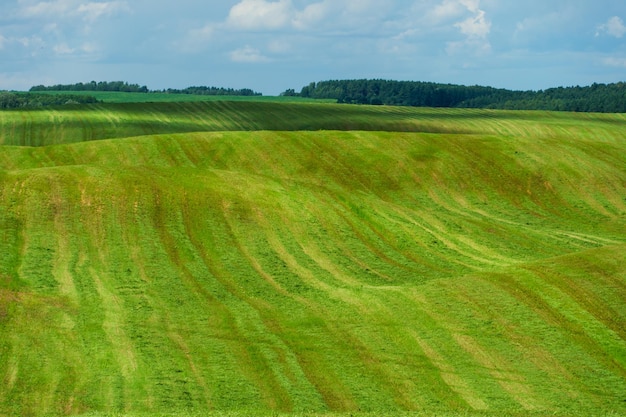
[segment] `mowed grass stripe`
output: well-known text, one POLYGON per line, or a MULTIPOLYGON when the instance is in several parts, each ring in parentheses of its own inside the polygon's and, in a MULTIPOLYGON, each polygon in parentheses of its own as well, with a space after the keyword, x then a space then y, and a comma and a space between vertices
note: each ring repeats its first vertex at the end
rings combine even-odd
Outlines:
POLYGON ((426 410, 432 413, 481 409, 504 414, 523 409, 539 413, 622 412, 625 391, 623 322, 625 221, 618 196, 624 189, 623 141, 609 139, 606 153, 589 146, 589 141, 466 135, 364 132, 262 132, 168 134, 36 148, 5 147, 0 157, 2 252, 0 327, 2 355, 0 377, 8 382, 1 391, 0 409, 9 413, 143 412, 193 410, 357 411, 426 410), (588 202, 589 189, 576 184, 607 184, 592 196, 602 208, 588 202), (568 158, 569 153, 585 159, 584 170, 576 174, 577 159, 568 158), (42 366, 37 357, 55 358, 42 366))
MULTIPOLYGON (((343 190, 357 189, 362 188, 362 192, 370 194, 377 194, 376 198, 389 199, 391 195, 405 196, 409 190, 411 194, 407 196, 416 204, 428 203, 428 199, 422 194, 415 194, 412 180, 406 180, 416 176, 424 176, 420 171, 427 171, 422 169, 415 172, 410 172, 403 177, 395 177, 396 185, 389 189, 382 189, 375 182, 382 183, 388 174, 379 172, 371 165, 352 161, 356 167, 361 167, 352 171, 344 170, 337 172, 336 165, 331 158, 327 163, 314 167, 315 176, 307 176, 307 158, 298 163, 298 155, 294 154, 294 158, 290 159, 289 170, 280 167, 281 156, 280 151, 285 143, 283 138, 275 143, 267 143, 261 140, 249 141, 235 141, 248 151, 235 158, 231 147, 227 155, 232 156, 235 164, 231 162, 230 166, 225 166, 217 160, 215 165, 223 169, 227 169, 267 177, 278 177, 288 185, 294 180, 306 186, 307 182, 319 182, 319 178, 325 178, 323 188, 332 192, 332 198, 339 203, 338 207, 344 207, 336 213, 344 219, 339 221, 343 224, 355 224, 364 220, 366 225, 376 225, 375 212, 367 214, 370 210, 367 206, 374 207, 370 203, 364 202, 361 196, 357 197, 358 204, 350 202, 355 199, 350 195, 346 195, 343 190), (265 147, 275 147, 279 148, 278 157, 265 158, 265 162, 260 163, 263 159, 261 150, 265 147), (364 185, 365 180, 375 185, 364 185), (298 172, 303 174, 298 179, 298 172), (331 176, 323 174, 331 172, 331 176), (370 215, 370 219, 363 218, 370 215), (273 169, 274 165, 279 167, 273 169), (308 180, 313 177, 313 181, 308 180)), ((437 211, 427 211, 420 214, 413 212, 409 212, 408 216, 412 219, 420 218, 431 226, 424 229, 428 234, 436 238, 429 242, 432 246, 438 244, 437 236, 441 237, 452 226, 459 231, 456 243, 449 239, 454 235, 449 235, 441 242, 445 251, 451 250, 468 258, 479 257, 473 260, 493 265, 493 261, 479 261, 491 252, 478 242, 473 241, 467 237, 475 232, 480 233, 475 226, 459 221, 459 216, 466 218, 470 204, 468 202, 472 194, 468 193, 462 206, 458 207, 459 202, 455 200, 457 207, 449 215, 445 213, 453 206, 447 202, 444 211, 440 206, 437 211), (474 255, 461 247, 466 247, 476 254, 474 255), (441 230, 438 234, 435 230, 441 230)), ((150 141, 150 146, 142 146, 141 140, 129 145, 131 149, 137 149, 137 152, 128 152, 125 158, 133 154, 140 155, 139 160, 130 164, 142 166, 173 166, 177 165, 186 166, 193 160, 200 161, 201 157, 193 156, 189 146, 182 144, 187 143, 187 139, 181 137, 181 140, 168 140, 164 138, 154 141, 150 141)), ((537 229, 529 226, 533 222, 542 222, 541 217, 537 217, 537 211, 543 209, 546 203, 535 204, 536 197, 526 196, 525 203, 530 205, 529 211, 525 223, 521 221, 511 222, 510 233, 519 234, 519 228, 522 224, 530 233, 535 234, 537 229)), ((368 227, 364 229, 352 227, 352 233, 363 233, 371 230, 373 234, 371 238, 357 237, 356 242, 370 242, 380 241, 379 246, 385 250, 392 247, 381 232, 376 233, 376 227, 368 227)), ((114 146, 111 150, 92 154, 97 157, 97 164, 104 164, 127 163, 127 161, 116 161, 116 155, 122 154, 118 146, 114 146)), ((536 240, 543 239, 544 243, 539 246, 548 247, 547 242, 554 242, 553 250, 557 251, 564 242, 564 239, 555 234, 558 230, 552 229, 538 235, 536 240)), ((459 175, 455 173, 455 167, 467 165, 475 160, 472 154, 466 156, 461 154, 466 160, 453 160, 454 164, 446 171, 453 179, 459 175)), ((437 175, 433 180, 436 187, 444 195, 443 190, 448 188, 452 190, 451 194, 455 193, 456 182, 448 180, 442 182, 437 175)), ((566 241, 575 248, 586 247, 602 240, 572 238, 566 241)), ((490 256, 501 264, 515 257, 519 258, 519 246, 512 255, 505 257, 492 251, 490 256)), ((511 196, 512 201, 508 212, 524 213, 517 208, 520 203, 520 198, 525 198, 522 192, 521 197, 517 195, 511 196)), ((53 164, 53 159, 59 156, 65 158, 74 152, 55 152, 54 155, 48 155, 43 159, 52 159, 44 165, 53 164)), ((387 257, 368 243, 373 257, 378 260, 387 257)), ((220 133, 218 137, 209 136, 210 140, 217 139, 219 146, 228 142, 220 133)), ((213 154, 217 151, 211 151, 206 149, 206 141, 199 142, 194 140, 193 143, 213 154)), ((72 159, 61 163, 76 164, 91 163, 91 161, 80 161, 72 159)), ((549 206, 555 201, 555 193, 546 194, 549 206)), ((506 174, 506 167, 502 167, 502 175, 508 175, 512 177, 520 174, 516 171, 506 174)), ((432 193, 433 187, 422 187, 428 189, 428 197, 434 200, 436 195, 432 193)), ((568 212, 553 213, 551 210, 548 215, 553 216, 557 215, 561 217, 568 212)), ((504 248, 499 245, 498 252, 509 251, 514 247, 504 248)), ((259 138, 271 138, 271 133, 262 133, 259 138)), ((609 216, 614 219, 608 223, 619 223, 619 217, 609 216)), ((619 186, 619 181, 613 181, 613 183, 607 182, 608 186, 619 186)), ((481 190, 483 194, 477 198, 482 199, 488 188, 481 190)), ((313 138, 325 137, 325 135, 308 135, 313 138)), ((396 258, 397 247, 390 255, 396 258)), ((620 173, 614 170, 611 174, 619 177, 620 173)), ((481 207, 480 203, 475 202, 470 206, 481 207)), ((491 216, 483 216, 482 221, 487 221, 491 216)), ((402 263, 406 261, 400 257, 396 262, 402 263)), ((108 145, 118 145, 114 142, 104 142, 108 145)), ((282 194, 280 190, 272 194, 276 196, 282 194)), ((574 233, 580 237, 581 228, 574 233)), ((481 178, 476 175, 468 174, 472 178, 481 178)), ((440 204, 444 204, 442 199, 435 199, 440 204)), ((342 229, 334 226, 330 228, 339 231, 342 229)), ((598 224, 594 224, 590 231, 598 227, 598 224)), ((524 175, 532 175, 532 171, 528 171, 524 175)), ((247 186, 244 181, 241 186, 245 189, 247 186)), ((485 160, 484 165, 490 164, 489 160, 485 160)), ((333 138, 335 134, 331 132, 329 136, 333 138)), ((503 207, 501 202, 497 210, 503 207)), ((588 233, 589 237, 593 237, 593 233, 588 233)), ((497 233, 492 239, 498 239, 497 233)), ((412 166, 407 160, 407 167, 412 166)), ((341 237, 337 243, 341 245, 341 237)), ((584 188, 579 191, 585 193, 584 188)), ((399 159, 404 154, 399 154, 399 159)), ((347 140, 353 140, 350 136, 347 140)), ((29 148, 28 153, 33 152, 29 148)), ((356 161, 362 161, 361 157, 356 161)), ((439 168, 443 174, 443 168, 439 168)), ((496 194, 493 198, 499 198, 496 194)), ((577 218, 580 227, 580 219, 577 218)), ((499 188, 496 193, 500 194, 499 188)), ((568 221, 566 216, 563 220, 568 221)), ((52 147, 56 150, 60 148, 52 147)), ((526 234, 526 239, 530 235, 526 234)), ((486 181, 482 183, 490 183, 486 181)), ((502 236, 502 232, 498 234, 502 236)))

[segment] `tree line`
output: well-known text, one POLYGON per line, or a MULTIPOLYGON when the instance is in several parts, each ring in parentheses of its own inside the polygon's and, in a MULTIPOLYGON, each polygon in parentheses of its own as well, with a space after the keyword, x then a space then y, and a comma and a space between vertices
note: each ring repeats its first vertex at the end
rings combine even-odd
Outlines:
POLYGON ((30 108, 35 107, 40 107, 71 104, 87 104, 99 102, 95 97, 85 95, 57 94, 27 93, 5 92, 0 92, 0 109, 30 108))
POLYGON ((183 89, 170 89, 162 90, 159 92, 174 94, 206 95, 219 96, 261 96, 262 94, 251 89, 246 88, 240 89, 211 87, 203 86, 194 86, 183 89))
POLYGON ((297 96, 318 99, 335 99, 339 103, 404 106, 431 107, 487 108, 494 109, 574 111, 579 112, 604 112, 619 113, 626 112, 626 83, 600 84, 596 83, 586 87, 559 87, 536 91, 517 91, 480 86, 468 86, 427 82, 376 80, 334 80, 312 83, 302 88, 299 93, 290 88, 280 95, 287 96, 297 96))
POLYGON ((145 86, 140 86, 137 84, 130 84, 123 81, 101 82, 92 81, 85 84, 81 82, 73 84, 60 84, 49 86, 40 85, 31 87, 29 91, 31 92, 46 91, 79 91, 110 92, 125 92, 148 93, 149 89, 145 86))
POLYGON ((193 86, 182 89, 175 89, 151 90, 144 86, 137 84, 130 84, 124 81, 102 82, 92 81, 88 83, 81 82, 74 84, 59 84, 51 86, 46 86, 40 85, 31 87, 29 92, 54 91, 90 91, 99 92, 103 91, 110 92, 154 93, 184 94, 197 95, 218 95, 223 96, 227 95, 236 96, 260 96, 262 94, 247 88, 239 89, 202 86, 193 86))

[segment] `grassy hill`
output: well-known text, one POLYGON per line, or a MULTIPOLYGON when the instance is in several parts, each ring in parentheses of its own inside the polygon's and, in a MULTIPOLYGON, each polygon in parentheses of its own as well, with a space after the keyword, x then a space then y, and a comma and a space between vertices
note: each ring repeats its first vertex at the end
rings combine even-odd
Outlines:
POLYGON ((197 415, 239 415, 280 413, 349 415, 358 412, 449 416, 626 415, 626 140, 623 115, 370 107, 296 103, 205 102, 201 103, 110 104, 0 113, 0 318, 0 415, 27 415, 99 413, 197 415))
MULTIPOLYGON (((425 108, 347 105, 323 103, 311 103, 271 101, 263 102, 254 98, 250 101, 223 101, 135 103, 111 103, 88 105, 68 105, 56 108, 2 111, 0 119, 0 145, 40 146, 96 140, 169 133, 224 131, 303 131, 331 130, 352 131, 382 131, 494 135, 506 137, 592 139, 600 142, 623 139, 623 126, 626 122, 626 114, 607 114, 467 109, 425 108)), ((146 94, 128 93, 134 97, 146 94)))

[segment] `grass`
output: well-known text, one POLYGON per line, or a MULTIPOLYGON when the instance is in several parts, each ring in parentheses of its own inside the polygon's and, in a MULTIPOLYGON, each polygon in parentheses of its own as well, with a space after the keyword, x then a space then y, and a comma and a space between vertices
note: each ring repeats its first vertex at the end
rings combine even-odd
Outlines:
MULTIPOLYGON (((383 416, 406 417, 512 417, 528 417, 541 416, 546 414, 529 411, 508 413, 480 412, 476 411, 454 412, 455 413, 445 412, 438 413, 426 412, 418 412, 372 413, 363 412, 337 413, 332 412, 324 413, 306 412, 296 413, 260 412, 257 410, 252 411, 234 412, 205 412, 201 413, 189 412, 179 412, 164 414, 147 414, 137 413, 130 414, 108 413, 89 413, 81 415, 83 417, 185 417, 247 417, 252 415, 263 417, 343 417, 347 416, 358 417, 376 417, 383 416)), ((599 412, 588 415, 595 417, 618 417, 619 415, 613 412, 605 413, 599 412)), ((560 417, 565 417, 570 415, 554 413, 549 415, 560 417)))
POLYGON ((87 105, 69 105, 56 108, 4 111, 0 115, 0 145, 44 146, 57 144, 168 133, 231 131, 312 131, 325 130, 414 132, 448 134, 469 134, 513 138, 593 139, 599 143, 620 140, 623 132, 620 128, 626 121, 624 114, 605 114, 549 113, 534 111, 509 111, 462 109, 444 109, 347 105, 324 103, 264 102, 254 101, 211 101, 176 103, 122 103, 87 105))
POLYGON ((106 104, 86 107, 0 113, 0 268, 0 415, 294 415, 504 416, 579 415, 616 416, 626 414, 626 146, 622 115, 613 115, 341 106, 332 104, 217 102, 209 103, 106 104))

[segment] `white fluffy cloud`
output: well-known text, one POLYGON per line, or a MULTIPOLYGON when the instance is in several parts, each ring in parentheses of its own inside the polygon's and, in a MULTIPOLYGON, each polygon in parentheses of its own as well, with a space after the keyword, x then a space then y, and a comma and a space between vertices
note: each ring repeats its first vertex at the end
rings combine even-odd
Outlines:
POLYGON ((412 12, 415 17, 410 26, 399 36, 408 36, 431 32, 443 34, 448 37, 457 37, 460 33, 465 39, 474 41, 481 40, 486 41, 491 31, 491 21, 487 17, 487 12, 481 8, 480 0, 430 0, 416 3, 412 12))
POLYGON ((460 0, 445 0, 439 4, 434 6, 428 13, 429 20, 434 23, 438 23, 444 21, 456 18, 463 14, 466 9, 460 0))
POLYGON ((491 22, 487 20, 485 16, 485 12, 481 10, 477 10, 475 16, 470 17, 463 21, 456 23, 455 27, 459 28, 460 31, 470 39, 486 39, 490 32, 491 28, 491 22))
POLYGON ((613 16, 606 23, 599 26, 597 31, 596 36, 598 36, 602 33, 607 34, 616 38, 622 38, 626 33, 626 26, 621 18, 617 16, 613 16))
POLYGON ((188 30, 184 38, 175 43, 181 51, 191 53, 205 50, 212 44, 220 44, 225 39, 252 36, 257 38, 246 40, 247 45, 227 53, 232 62, 255 63, 272 61, 263 51, 272 54, 284 54, 292 49, 292 43, 283 38, 266 39, 264 45, 260 44, 262 36, 255 35, 262 32, 264 36, 271 36, 277 32, 318 33, 353 31, 373 27, 364 24, 374 17, 381 18, 381 10, 389 9, 375 0, 328 0, 310 1, 297 7, 292 0, 240 0, 231 7, 225 20, 218 22, 210 22, 199 28, 188 30))
POLYGON ((282 28, 290 24, 294 10, 291 0, 268 1, 264 0, 243 0, 231 8, 227 21, 228 25, 238 29, 250 30, 271 29, 277 29, 282 28))
POLYGON ((227 27, 237 30, 257 31, 266 30, 294 29, 303 31, 310 30, 325 29, 333 25, 337 28, 351 28, 362 26, 373 18, 380 18, 382 10, 388 9, 390 5, 383 5, 379 2, 372 0, 325 0, 314 2, 300 8, 296 7, 291 0, 242 0, 231 8, 226 23, 227 27))
POLYGON ((486 12, 480 8, 480 0, 446 0, 433 10, 436 15, 449 18, 458 18, 469 13, 471 15, 460 21, 455 22, 453 25, 466 39, 458 41, 448 41, 446 49, 449 55, 466 54, 483 55, 491 51, 491 45, 488 38, 491 31, 491 22, 486 16, 486 12))
POLYGON ((297 11, 292 19, 292 23, 295 28, 303 30, 314 27, 319 22, 328 16, 331 8, 331 3, 328 1, 321 2, 310 4, 301 11, 297 11))

